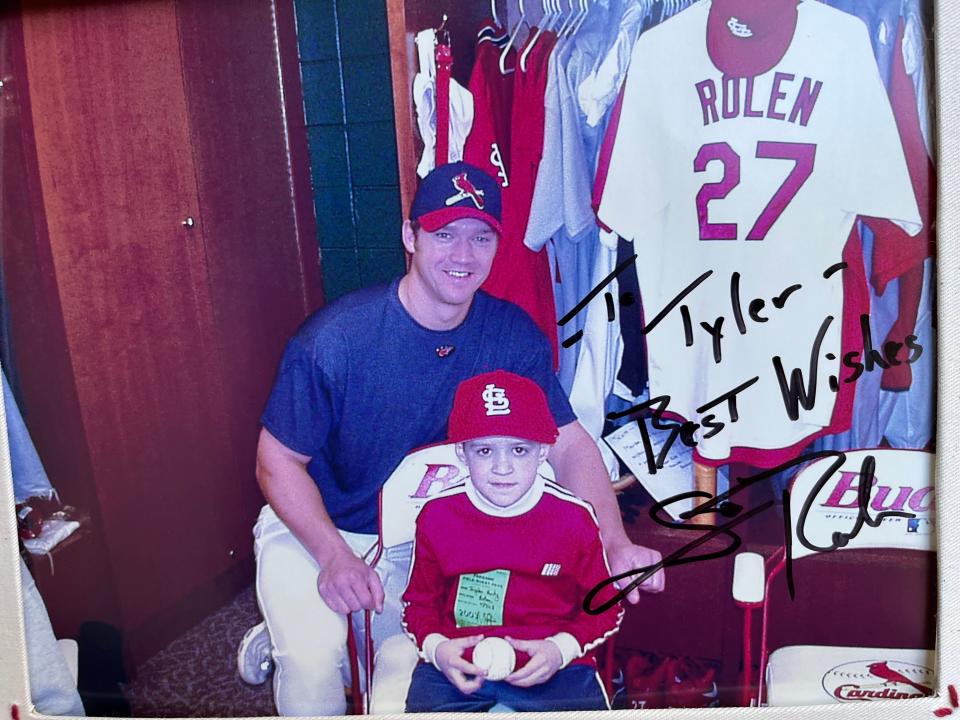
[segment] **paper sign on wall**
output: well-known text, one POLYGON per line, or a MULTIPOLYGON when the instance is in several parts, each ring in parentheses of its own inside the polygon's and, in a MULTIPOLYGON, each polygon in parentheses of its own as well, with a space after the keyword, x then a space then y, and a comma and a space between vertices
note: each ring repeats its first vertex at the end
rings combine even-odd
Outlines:
MULTIPOLYGON (((666 464, 654 474, 650 474, 647 464, 646 454, 641 434, 636 422, 629 422, 602 438, 619 457, 653 498, 657 501, 663 501, 680 493, 688 492, 694 489, 692 458, 689 452, 683 454, 684 464, 666 464)), ((680 513, 693 508, 693 501, 689 499, 670 503, 664 509, 675 519, 679 519, 680 513)), ((660 450, 659 442, 663 433, 651 432, 654 455, 659 456, 660 450)), ((675 442, 678 446, 681 441, 677 438, 675 442)))

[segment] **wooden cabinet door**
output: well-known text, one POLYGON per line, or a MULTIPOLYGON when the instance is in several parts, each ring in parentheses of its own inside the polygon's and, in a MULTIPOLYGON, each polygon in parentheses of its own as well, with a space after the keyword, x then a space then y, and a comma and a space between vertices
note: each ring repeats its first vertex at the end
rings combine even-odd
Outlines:
POLYGON ((231 483, 239 480, 218 358, 217 320, 212 307, 194 160, 192 156, 175 3, 169 0, 104 3, 52 4, 28 0, 23 3, 23 36, 43 204, 72 377, 50 379, 75 389, 125 628, 136 628, 224 570, 232 546, 219 532, 221 517, 236 511, 231 483))
MULTIPOLYGON (((260 417, 286 341, 320 300, 310 289, 319 287, 319 265, 312 206, 307 205, 307 219, 297 214, 296 193, 310 196, 309 179, 304 190, 296 185, 293 139, 287 127, 299 113, 303 136, 302 100, 298 91, 291 108, 286 101, 278 56, 283 10, 288 8, 294 59, 297 39, 292 33, 292 1, 275 3, 271 0, 233 0, 229 3, 176 0, 190 141, 194 153, 213 327, 211 341, 217 354, 224 390, 222 421, 231 440, 236 467, 233 481, 224 487, 224 512, 210 521, 219 524, 224 537, 233 538, 237 562, 251 554, 251 526, 263 501, 253 477, 260 417)), ((310 168, 304 150, 303 168, 310 168)))
MULTIPOLYGON (((299 80, 292 0, 238 0, 229 4, 188 0, 128 0, 122 3, 59 3, 25 0, 16 28, 26 111, 18 139, 34 154, 27 215, 10 217, 28 229, 5 238, 4 270, 24 273, 7 286, 15 343, 14 353, 42 454, 67 500, 88 506, 104 567, 95 576, 115 589, 117 611, 104 618, 125 630, 134 659, 143 658, 198 619, 240 583, 252 582, 252 525, 262 501, 254 476, 258 423, 285 341, 322 298, 299 80)), ((70 598, 46 597, 52 616, 70 598)))

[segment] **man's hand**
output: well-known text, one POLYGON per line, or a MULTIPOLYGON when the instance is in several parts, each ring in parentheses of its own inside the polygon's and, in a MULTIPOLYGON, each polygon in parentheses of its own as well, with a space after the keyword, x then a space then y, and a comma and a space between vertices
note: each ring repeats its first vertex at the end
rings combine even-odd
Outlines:
POLYGON ((350 551, 340 551, 333 555, 323 567, 317 579, 317 588, 321 597, 328 606, 337 613, 346 614, 363 609, 372 609, 379 613, 383 611, 384 592, 380 578, 373 569, 350 551))
POLYGON ((384 594, 381 581, 374 571, 355 555, 340 535, 329 515, 317 486, 306 470, 311 457, 297 453, 284 445, 263 428, 260 434, 257 458, 257 480, 269 504, 305 548, 317 561, 321 569, 317 579, 317 590, 324 602, 335 612, 343 614, 362 609, 372 609, 382 613, 384 594))
POLYGON ((471 694, 480 688, 483 684, 485 677, 484 671, 463 658, 464 649, 477 645, 483 638, 483 634, 447 640, 438 645, 434 654, 435 664, 448 680, 461 692, 465 694, 471 694), (467 675, 474 676, 472 680, 467 679, 467 675))
MULTIPOLYGON (((613 577, 630 571, 648 567, 660 563, 662 559, 661 552, 626 541, 606 549, 607 556, 613 577)), ((639 585, 639 589, 649 592, 658 593, 665 589, 665 573, 661 568, 639 585)), ((641 597, 637 588, 632 588, 625 598, 632 604, 637 603, 641 597)), ((634 581, 641 573, 636 573, 617 582, 617 587, 625 587, 634 581)))
MULTIPOLYGON (((631 570, 656 564, 662 559, 660 553, 644 547, 633 545, 625 534, 620 509, 611 486, 609 475, 594 440, 577 420, 560 427, 559 437, 547 456, 559 482, 576 495, 593 505, 602 535, 604 547, 614 575, 625 573, 631 570)), ((663 572, 659 571, 640 586, 646 591, 653 592, 663 591, 664 583, 663 572)), ((639 593, 635 588, 627 596, 628 602, 635 603, 639 600, 639 593)), ((618 584, 624 585, 630 582, 629 577, 618 584)))
POLYGON ((563 663, 562 655, 559 648, 554 642, 547 640, 524 641, 506 637, 507 642, 517 651, 526 652, 530 657, 529 661, 522 667, 516 670, 505 678, 505 682, 518 687, 529 687, 544 683, 554 676, 563 663))

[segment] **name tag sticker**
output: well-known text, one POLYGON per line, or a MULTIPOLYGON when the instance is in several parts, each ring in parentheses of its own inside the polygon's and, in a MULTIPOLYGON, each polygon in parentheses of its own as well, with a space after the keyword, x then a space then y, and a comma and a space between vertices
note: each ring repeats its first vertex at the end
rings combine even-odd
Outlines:
POLYGON ((478 574, 465 574, 460 576, 454 608, 456 627, 495 626, 503 626, 503 610, 506 592, 510 574, 508 570, 500 569, 478 574))

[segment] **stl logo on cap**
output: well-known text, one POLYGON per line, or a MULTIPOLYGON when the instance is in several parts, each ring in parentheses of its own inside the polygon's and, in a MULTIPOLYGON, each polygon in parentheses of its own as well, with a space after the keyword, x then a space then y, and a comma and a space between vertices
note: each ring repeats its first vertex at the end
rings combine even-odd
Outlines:
POLYGON ((727 22, 727 26, 732 34, 737 37, 752 37, 753 33, 749 26, 739 21, 737 17, 730 17, 727 22))
POLYGON ((445 204, 449 206, 468 198, 472 200, 477 209, 483 209, 484 205, 484 191, 476 187, 468 178, 466 172, 461 172, 452 178, 452 182, 457 193, 449 197, 445 200, 445 204))
POLYGON ((510 414, 510 403, 503 388, 497 387, 494 383, 487 384, 481 396, 484 402, 487 416, 506 415, 510 414))
POLYGON ((547 444, 556 443, 558 430, 545 393, 538 383, 529 378, 502 369, 480 374, 463 381, 457 387, 448 423, 448 442, 463 442, 479 438, 496 436, 521 438, 547 444))

